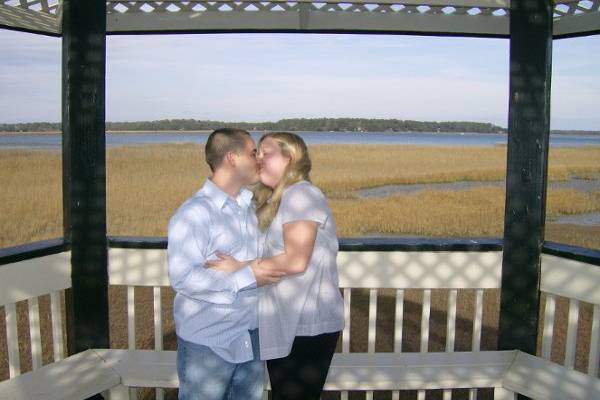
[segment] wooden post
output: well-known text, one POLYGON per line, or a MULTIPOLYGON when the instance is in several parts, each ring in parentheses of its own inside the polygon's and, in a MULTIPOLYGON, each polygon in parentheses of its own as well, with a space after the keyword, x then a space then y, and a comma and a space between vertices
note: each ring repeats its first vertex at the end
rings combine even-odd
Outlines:
POLYGON ((72 287, 68 301, 68 353, 72 354, 91 348, 109 348, 107 244, 106 223, 105 116, 106 5, 105 0, 64 0, 62 6, 62 129, 64 238, 70 245, 72 257, 72 287))
POLYGON ((535 355, 538 328, 540 264, 544 236, 550 118, 552 38, 552 0, 520 0, 511 2, 510 19, 510 86, 505 214, 502 275, 501 304, 499 330, 499 350, 517 349, 535 355))

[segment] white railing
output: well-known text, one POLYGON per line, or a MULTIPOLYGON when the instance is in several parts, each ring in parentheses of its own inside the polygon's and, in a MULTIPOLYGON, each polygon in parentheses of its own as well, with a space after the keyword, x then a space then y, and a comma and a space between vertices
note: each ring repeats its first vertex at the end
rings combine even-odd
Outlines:
MULTIPOLYGON (((394 333, 394 353, 402 353, 404 291, 408 289, 422 289, 422 302, 420 344, 420 353, 427 353, 429 340, 432 290, 448 289, 448 297, 446 341, 445 352, 453 352, 456 335, 457 296, 460 290, 475 290, 472 341, 472 351, 479 351, 481 343, 484 289, 500 289, 502 252, 452 252, 448 251, 434 252, 370 252, 340 252, 338 258, 339 274, 345 305, 345 328, 342 334, 342 354, 350 354, 350 313, 352 306, 352 289, 369 289, 368 324, 368 353, 375 353, 377 302, 380 289, 394 289, 396 295, 394 333)), ((169 285, 166 254, 165 250, 114 249, 109 250, 109 280, 111 285, 122 285, 127 287, 129 349, 135 349, 135 287, 153 287, 154 303, 155 350, 162 350, 162 340, 161 291, 169 285)), ((452 390, 445 390, 444 399, 450 399, 452 390)), ((470 392, 470 399, 475 398, 477 392, 474 387, 470 392)), ((425 390, 419 390, 419 400, 425 397, 425 390)), ((372 399, 373 391, 367 390, 367 399, 372 399)), ((348 392, 342 390, 342 399, 347 398, 348 392)), ((393 398, 398 398, 400 392, 394 391, 393 398)), ((160 388, 156 396, 163 397, 160 388)))
MULTIPOLYGON (((426 360, 432 364, 448 362, 442 355, 455 352, 457 311, 457 299, 461 291, 474 291, 471 352, 455 355, 479 353, 484 314, 483 300, 485 291, 500 289, 502 251, 474 252, 432 251, 345 251, 339 253, 340 286, 344 296, 346 326, 342 334, 341 353, 335 353, 339 368, 326 385, 326 390, 341 390, 343 400, 349 392, 340 389, 341 374, 347 364, 359 360, 397 363, 399 354, 406 363, 426 360), (351 326, 350 321, 354 288, 369 291, 368 312, 367 353, 350 353, 351 326), (378 301, 382 289, 395 291, 395 317, 393 325, 393 353, 376 353, 378 301), (408 288, 422 291, 419 340, 419 353, 405 353, 403 347, 405 292, 408 288), (445 347, 443 352, 429 352, 432 300, 432 292, 439 289, 447 290, 445 347)), ((8 358, 9 378, 13 379, 23 372, 18 358, 31 357, 34 371, 42 366, 42 338, 52 337, 53 361, 65 358, 62 312, 64 290, 70 287, 70 252, 56 254, 0 266, 0 306, 4 307, 8 358), (27 301, 31 354, 22 354, 28 348, 17 336, 17 303, 27 301), (39 296, 50 296, 50 332, 40 330, 39 296)), ((543 254, 541 290, 546 297, 540 354, 549 361, 556 332, 566 331, 565 367, 572 370, 575 358, 585 351, 588 358, 588 375, 598 378, 600 327, 600 267, 551 255, 543 254), (588 346, 577 346, 578 316, 580 302, 592 304, 593 313, 588 346), (556 304, 558 296, 569 300, 569 315, 566 328, 555 324, 556 304)), ((136 349, 135 287, 153 287, 153 301, 154 350, 157 357, 166 355, 171 364, 174 352, 163 351, 163 327, 161 299, 164 290, 170 290, 167 272, 166 250, 150 250, 111 248, 109 252, 109 283, 127 287, 128 350, 136 349)), ((452 398, 452 388, 465 388, 465 381, 460 374, 450 378, 442 375, 445 369, 438 366, 426 371, 434 374, 413 378, 408 389, 419 388, 419 400, 424 398, 426 389, 444 388, 444 399, 452 398), (427 384, 417 381, 425 376, 428 380, 427 384)), ((470 398, 476 398, 477 388, 494 387, 495 398, 512 398, 515 394, 498 383, 487 385, 470 387, 470 398)), ((369 383, 373 373, 350 389, 366 391, 367 399, 373 399, 373 392, 383 386, 369 383)), ((171 369, 170 375, 155 385, 158 399, 163 398, 164 388, 177 386, 175 371, 171 369)), ((121 386, 111 390, 115 398, 131 396, 136 389, 121 386)), ((499 360, 497 370, 506 369, 506 360, 499 360)), ((397 386, 392 392, 395 400, 400 393, 397 386)), ((471 358, 460 361, 466 366, 471 358)), ((469 382, 487 382, 472 378, 469 382)), ((481 360, 485 361, 486 353, 482 351, 481 360)))

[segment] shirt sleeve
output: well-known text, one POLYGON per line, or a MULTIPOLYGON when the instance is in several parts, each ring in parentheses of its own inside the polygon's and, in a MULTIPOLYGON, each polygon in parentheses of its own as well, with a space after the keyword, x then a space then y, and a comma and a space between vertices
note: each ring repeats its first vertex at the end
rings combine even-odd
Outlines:
POLYGON ((326 199, 319 189, 311 185, 297 184, 290 187, 284 193, 280 205, 281 220, 283 224, 294 221, 303 220, 318 221, 322 226, 328 218, 328 207, 326 199))
POLYGON ((207 210, 193 209, 189 207, 178 211, 170 220, 168 227, 168 243, 167 250, 169 279, 172 287, 177 292, 194 299, 220 304, 232 304, 236 299, 239 291, 256 287, 256 280, 249 264, 233 273, 228 273, 207 267, 206 265, 210 231, 210 218, 207 210))

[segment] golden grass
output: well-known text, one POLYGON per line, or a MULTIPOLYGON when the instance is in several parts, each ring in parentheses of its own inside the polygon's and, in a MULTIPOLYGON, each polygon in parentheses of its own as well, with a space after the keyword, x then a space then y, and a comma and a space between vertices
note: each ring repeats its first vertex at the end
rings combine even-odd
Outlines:
POLYGON ((61 184, 62 178, 60 153, 56 152, 23 150, 2 150, 0 154, 0 247, 8 246, 38 240, 62 236, 62 189, 61 184))
MULTIPOLYGON (((503 180, 506 174, 506 146, 482 147, 445 147, 394 145, 321 145, 309 147, 314 166, 313 180, 332 197, 347 195, 347 191, 384 185, 441 182, 503 180)), ((572 176, 583 177, 590 179, 597 178, 600 171, 600 146, 583 148, 554 148, 550 150, 549 179, 555 181, 565 180, 572 176)))
MULTIPOLYGON (((456 191, 446 190, 442 191, 426 190, 408 194, 398 194, 385 197, 349 200, 329 200, 336 219, 340 236, 362 235, 371 233, 446 236, 502 236, 504 216, 505 189, 493 186, 484 186, 456 191)), ((557 215, 600 211, 600 193, 591 194, 571 189, 548 189, 547 215, 557 215)))
MULTIPOLYGON (((310 150, 313 161, 313 181, 326 192, 335 215, 340 237, 379 233, 442 236, 501 236, 503 227, 504 187, 486 186, 457 191, 445 190, 428 190, 377 198, 359 198, 353 193, 355 189, 393 184, 433 182, 450 182, 464 180, 502 180, 505 174, 506 147, 445 147, 389 145, 312 145, 310 150)), ((202 146, 197 144, 163 144, 115 147, 107 150, 107 171, 108 233, 114 235, 165 236, 169 217, 182 201, 200 188, 209 171, 203 159, 202 146)), ((60 153, 55 151, 1 150, 0 155, 0 225, 0 247, 62 236, 61 171, 60 153)), ((572 176, 595 179, 600 172, 600 147, 580 148, 551 148, 548 174, 551 180, 565 180, 572 176)), ((552 188, 548 191, 548 216, 595 211, 600 211, 600 194, 552 188)), ((591 243, 593 247, 600 247, 596 230, 566 225, 547 230, 568 243, 571 232, 577 243, 591 243)))

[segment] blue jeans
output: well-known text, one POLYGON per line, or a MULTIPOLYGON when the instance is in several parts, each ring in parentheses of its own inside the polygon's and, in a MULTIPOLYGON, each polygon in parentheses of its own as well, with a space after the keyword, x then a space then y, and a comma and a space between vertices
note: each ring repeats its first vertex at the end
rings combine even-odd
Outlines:
POLYGON ((177 337, 177 371, 179 379, 179 389, 178 400, 261 400, 263 395, 265 374, 265 363, 259 359, 258 338, 258 329, 250 331, 254 355, 254 359, 243 363, 231 363, 223 359, 206 346, 189 342, 177 337))

